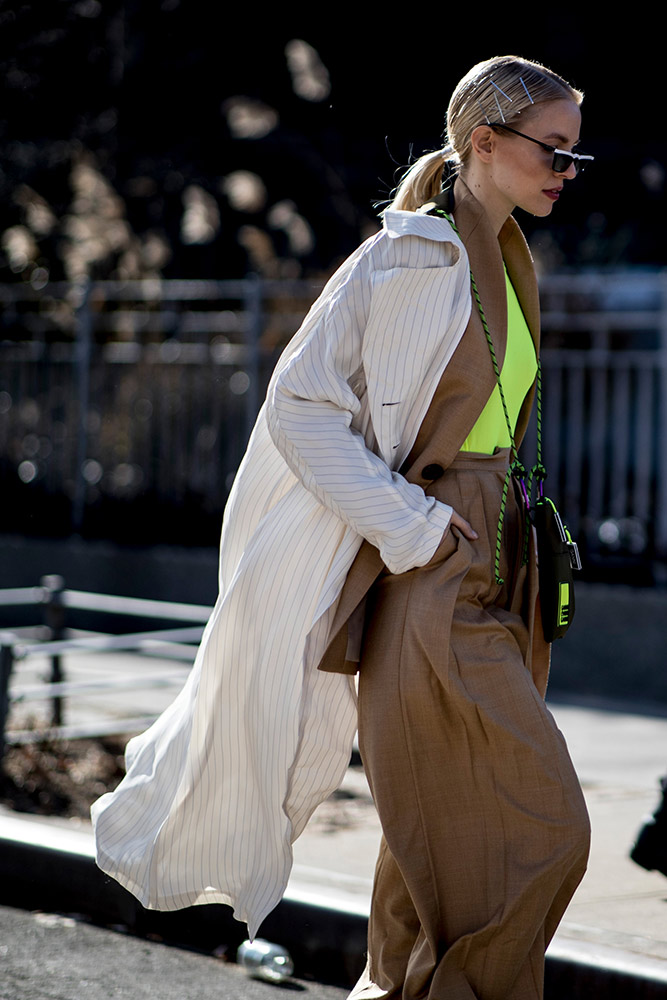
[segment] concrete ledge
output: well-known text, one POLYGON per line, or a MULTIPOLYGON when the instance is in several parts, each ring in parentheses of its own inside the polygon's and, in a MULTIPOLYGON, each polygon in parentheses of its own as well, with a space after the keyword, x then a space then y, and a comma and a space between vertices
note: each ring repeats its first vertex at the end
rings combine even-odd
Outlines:
MULTIPOLYGON (((175 944, 206 951, 225 946, 231 954, 247 936, 246 926, 234 920, 230 907, 215 904, 168 912, 147 910, 127 891, 97 868, 94 859, 92 835, 87 831, 66 828, 66 824, 24 817, 4 810, 0 812, 0 903, 29 910, 37 909, 66 913, 83 913, 104 925, 123 925, 136 934, 155 936, 175 944)), ((348 902, 326 890, 319 894, 313 886, 291 889, 262 926, 262 935, 285 944, 292 955, 300 976, 310 976, 326 982, 348 985, 358 977, 364 965, 367 916, 354 898, 348 902)))
POLYGON ((602 946, 591 947, 588 943, 553 941, 547 955, 545 978, 545 1000, 590 1000, 595 997, 603 997, 607 1000, 661 1000, 667 995, 667 965, 658 960, 602 946))
MULTIPOLYGON (((140 936, 152 935, 178 945, 208 951, 225 945, 232 953, 245 936, 245 927, 233 919, 230 908, 218 905, 194 907, 170 913, 145 910, 129 893, 95 867, 91 832, 68 828, 65 823, 21 816, 0 810, 0 903, 26 909, 38 909, 66 913, 85 913, 101 924, 124 926, 140 936)), ((367 914, 357 898, 345 899, 344 889, 336 893, 310 885, 301 888, 293 878, 285 898, 262 925, 262 935, 287 947, 294 959, 299 975, 346 986, 354 982, 363 967, 366 942, 367 914)), ((593 996, 603 996, 608 1000, 650 1000, 667 995, 667 963, 600 944, 557 937, 547 953, 545 1000, 589 1000, 593 996)))

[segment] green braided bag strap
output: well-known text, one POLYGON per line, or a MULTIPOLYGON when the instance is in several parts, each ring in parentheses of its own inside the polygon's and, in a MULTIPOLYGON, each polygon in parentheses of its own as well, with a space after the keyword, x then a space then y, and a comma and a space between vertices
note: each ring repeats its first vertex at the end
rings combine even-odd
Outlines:
POLYGON ((547 475, 546 469, 542 462, 542 395, 541 362, 538 357, 537 366, 537 386, 536 390, 537 402, 537 455, 536 464, 532 467, 528 478, 527 491, 528 497, 532 499, 533 493, 533 483, 537 482, 537 489, 540 497, 544 496, 544 490, 543 485, 547 475))
MULTIPOLYGON (((496 378, 510 441, 510 462, 503 486, 494 560, 495 581, 501 586, 505 581, 500 575, 500 557, 502 549, 502 536, 508 492, 511 479, 515 477, 520 487, 527 517, 530 510, 530 496, 532 495, 533 483, 537 481, 540 497, 543 493, 543 483, 546 476, 546 471, 542 463, 541 408, 541 366, 539 358, 537 364, 537 463, 532 467, 526 486, 526 471, 519 458, 501 380, 500 371, 491 334, 489 329, 472 269, 470 269, 471 285, 489 348, 493 367, 496 378)), ((445 218, 459 238, 461 238, 452 216, 441 208, 434 208, 431 213, 445 218)), ((528 532, 524 530, 524 541, 522 555, 522 564, 526 564, 528 557, 528 532)))

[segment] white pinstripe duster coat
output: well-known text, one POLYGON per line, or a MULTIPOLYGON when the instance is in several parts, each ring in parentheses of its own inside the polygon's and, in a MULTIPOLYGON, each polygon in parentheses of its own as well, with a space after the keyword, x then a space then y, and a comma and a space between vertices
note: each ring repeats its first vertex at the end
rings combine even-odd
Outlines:
POLYGON ((172 706, 143 734, 127 745, 127 778, 93 806, 98 864, 151 908, 172 909, 207 902, 229 903, 253 935, 283 894, 291 870, 292 846, 316 806, 339 785, 348 763, 357 718, 354 685, 348 676, 317 671, 341 587, 364 537, 377 546, 387 567, 396 574, 428 563, 448 525, 451 510, 396 473, 409 452, 442 374, 465 330, 471 308, 467 251, 444 219, 415 213, 387 211, 383 230, 363 244, 332 277, 279 361, 224 513, 220 557, 220 593, 188 682, 172 706))

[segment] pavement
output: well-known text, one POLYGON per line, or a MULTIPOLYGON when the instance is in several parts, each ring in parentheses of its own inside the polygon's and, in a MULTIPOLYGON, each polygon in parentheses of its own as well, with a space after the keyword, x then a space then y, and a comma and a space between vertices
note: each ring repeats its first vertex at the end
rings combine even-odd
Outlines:
MULTIPOLYGON (((92 925, 79 918, 44 912, 31 913, 0 906, 0 1000, 117 1000, 195 1000, 276 1000, 280 995, 275 986, 248 978, 240 968, 222 958, 164 946, 156 941, 129 936, 92 925)), ((348 990, 295 979, 281 989, 307 1000, 343 1000, 348 990)))
MULTIPOLYGON (((209 957, 215 952, 232 956, 244 930, 217 907, 201 907, 182 916, 147 913, 93 866, 91 833, 88 823, 35 817, 0 811, 0 902, 43 912, 39 918, 18 909, 0 911, 0 1000, 35 1000, 48 998, 173 996, 260 997, 276 987, 251 982, 236 968, 209 957), (144 939, 109 933, 81 919, 82 912, 108 927, 136 930, 144 939), (208 953, 198 954, 166 948, 154 939, 175 940, 208 953), (54 957, 48 985, 43 978, 45 954, 63 958, 60 974, 54 957)), ((548 952, 547 998, 555 1000, 601 997, 644 1000, 667 996, 667 878, 645 871, 629 860, 628 852, 644 817, 652 811, 659 798, 658 779, 667 769, 667 721, 663 708, 622 704, 568 704, 561 700, 548 703, 567 741, 586 796, 593 828, 591 863, 548 952)), ((259 933, 285 945, 294 955, 297 976, 312 977, 344 986, 354 979, 363 963, 364 936, 380 828, 361 767, 352 766, 340 790, 318 809, 295 847, 294 871, 285 899, 259 933)), ((108 717, 161 708, 174 694, 157 690, 140 697, 135 691, 102 700, 108 717)), ((99 671, 135 673, 140 658, 125 655, 100 658, 99 671)), ((345 991, 302 980, 292 983, 294 990, 330 998, 347 995, 345 991)), ((90 711, 100 712, 100 697, 81 697, 68 717, 80 722, 90 711)), ((68 679, 90 671, 91 657, 77 665, 68 660, 68 679)))

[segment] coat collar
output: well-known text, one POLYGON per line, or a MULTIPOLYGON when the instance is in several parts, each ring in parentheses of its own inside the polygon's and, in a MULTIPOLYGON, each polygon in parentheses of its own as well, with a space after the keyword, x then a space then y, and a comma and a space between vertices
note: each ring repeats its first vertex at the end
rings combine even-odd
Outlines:
POLYGON ((393 239, 408 236, 415 235, 438 242, 448 242, 453 244, 461 251, 465 253, 464 245, 446 220, 441 217, 410 211, 387 209, 383 216, 383 226, 388 236, 393 239))

